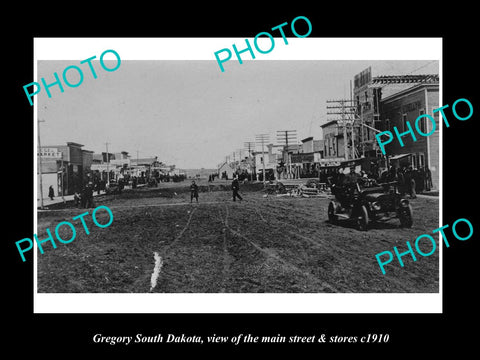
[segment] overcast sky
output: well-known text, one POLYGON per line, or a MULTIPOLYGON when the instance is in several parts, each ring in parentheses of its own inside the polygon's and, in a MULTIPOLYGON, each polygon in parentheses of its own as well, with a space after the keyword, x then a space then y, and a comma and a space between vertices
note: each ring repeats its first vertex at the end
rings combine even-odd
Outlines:
MULTIPOLYGON (((253 60, 230 65, 223 74, 215 61, 202 60, 180 61, 122 60, 121 66, 114 72, 103 71, 98 62, 93 62, 98 78, 93 78, 86 64, 80 66, 84 71, 84 82, 76 88, 64 87, 64 94, 55 86, 51 88, 52 97, 48 98, 43 88, 35 100, 38 104, 38 118, 46 121, 41 124, 41 146, 64 144, 69 141, 83 144, 85 149, 97 152, 105 151, 105 142, 109 143, 109 152, 127 151, 134 158, 138 149, 140 157, 155 156, 167 164, 174 164, 179 168, 214 168, 232 152, 244 147, 245 141, 254 141, 256 134, 269 133, 271 142, 276 143, 276 130, 297 130, 298 141, 309 136, 321 139, 320 125, 326 121, 326 99, 349 98, 350 82, 356 74, 372 65, 372 75, 438 74, 438 61, 321 61, 253 60)), ((64 67, 79 64, 75 61, 38 61, 38 80, 44 76, 47 83, 54 82, 53 71, 61 77, 64 67)), ((68 71, 69 82, 76 83, 75 71, 68 71)))

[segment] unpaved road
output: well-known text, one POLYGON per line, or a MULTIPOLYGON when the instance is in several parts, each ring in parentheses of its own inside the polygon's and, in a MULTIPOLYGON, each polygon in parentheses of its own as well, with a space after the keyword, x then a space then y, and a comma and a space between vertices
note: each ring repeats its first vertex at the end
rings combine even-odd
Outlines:
MULTIPOLYGON (((171 188, 150 193, 144 191, 139 197, 134 193, 98 199, 96 205, 108 205, 115 216, 112 225, 103 229, 96 227, 89 216, 85 218, 91 234, 86 235, 79 221, 75 222, 78 237, 68 245, 58 243, 57 249, 51 249, 46 243, 44 255, 38 254, 38 292, 121 293, 125 292, 246 293, 298 293, 339 292, 344 293, 439 292, 438 250, 429 257, 418 257, 416 262, 405 256, 403 269, 396 261, 386 267, 386 275, 382 275, 374 254, 397 247, 406 250, 405 241, 413 242, 420 234, 429 233, 438 226, 438 198, 424 197, 413 200, 414 226, 410 229, 398 228, 398 219, 374 226, 366 232, 360 232, 348 223, 333 225, 327 222, 327 198, 291 198, 263 197, 260 191, 243 192, 245 202, 232 202, 229 191, 200 192, 200 203, 190 204, 188 193, 171 188), (162 260, 154 287, 151 281, 155 265, 155 252, 162 260)), ((66 209, 38 214, 38 233, 40 239, 46 238, 45 228, 49 227, 53 233, 55 226, 61 221, 71 221, 72 217, 86 211, 82 209, 66 209)), ((71 232, 63 237, 70 238, 71 232)))

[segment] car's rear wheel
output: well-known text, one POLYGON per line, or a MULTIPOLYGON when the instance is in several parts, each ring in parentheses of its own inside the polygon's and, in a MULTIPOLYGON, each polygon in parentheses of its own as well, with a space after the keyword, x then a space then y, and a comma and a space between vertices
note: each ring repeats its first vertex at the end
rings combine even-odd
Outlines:
POLYGON ((413 214, 412 210, 411 205, 408 205, 408 206, 404 208, 399 211, 399 218, 401 226, 405 228, 411 228, 413 224, 413 214))
POLYGON ((359 212, 357 218, 357 226, 358 230, 362 231, 366 231, 368 229, 368 225, 369 221, 368 212, 365 206, 362 206, 359 210, 359 212))

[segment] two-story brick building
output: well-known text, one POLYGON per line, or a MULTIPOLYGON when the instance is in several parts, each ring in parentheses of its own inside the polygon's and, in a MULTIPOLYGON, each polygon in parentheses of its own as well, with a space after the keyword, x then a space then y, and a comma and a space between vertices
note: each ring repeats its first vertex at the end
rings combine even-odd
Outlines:
MULTIPOLYGON (((434 114, 432 110, 439 107, 439 86, 438 77, 426 82, 416 84, 409 88, 386 97, 381 100, 381 117, 379 129, 383 131, 389 130, 393 133, 395 126, 400 134, 408 130, 406 123, 408 121, 415 132, 416 140, 415 142, 410 134, 402 135, 403 147, 395 136, 394 140, 385 146, 385 151, 390 160, 390 164, 396 167, 407 166, 411 166, 415 169, 429 169, 431 173, 433 188, 438 190, 439 186, 439 129, 441 125, 439 122, 438 112, 434 114), (415 121, 420 114, 430 114, 435 120, 436 130, 428 137, 420 136, 415 129, 415 121)), ((422 118, 419 122, 419 129, 424 133, 429 133, 432 129, 432 125, 428 119, 422 118)))

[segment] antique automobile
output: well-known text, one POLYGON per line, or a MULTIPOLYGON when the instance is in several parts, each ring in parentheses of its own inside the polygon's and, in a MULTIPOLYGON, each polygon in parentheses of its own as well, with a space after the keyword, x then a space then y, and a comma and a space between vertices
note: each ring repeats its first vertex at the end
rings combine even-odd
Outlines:
POLYGON ((355 221, 358 229, 363 231, 367 230, 371 222, 380 222, 387 221, 394 218, 398 218, 402 227, 410 228, 413 222, 412 217, 412 209, 408 200, 402 197, 398 191, 398 185, 396 181, 382 183, 378 183, 373 179, 361 177, 353 172, 343 176, 340 182, 331 185, 332 194, 335 195, 335 199, 330 202, 328 206, 328 218, 331 223, 335 223, 340 219, 346 219, 355 221))

